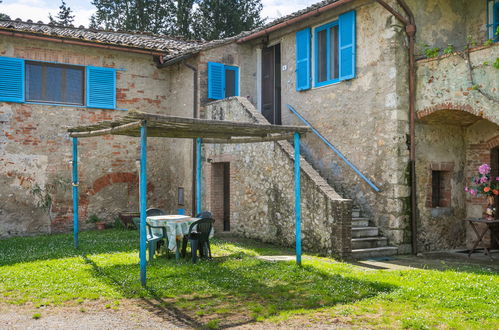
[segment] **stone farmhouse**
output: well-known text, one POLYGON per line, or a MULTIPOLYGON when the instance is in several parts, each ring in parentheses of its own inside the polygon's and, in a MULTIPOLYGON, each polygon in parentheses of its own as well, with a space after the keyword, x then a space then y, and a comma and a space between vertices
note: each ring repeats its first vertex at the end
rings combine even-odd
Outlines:
MULTIPOLYGON (((114 119, 132 110, 186 117, 297 125, 307 122, 320 134, 307 134, 302 140, 302 241, 305 249, 346 257, 376 256, 465 247, 471 236, 463 220, 468 217, 480 217, 486 201, 466 194, 464 188, 480 163, 491 163, 494 176, 499 174, 499 91, 497 28, 499 21, 499 0, 327 0, 232 38, 204 43, 162 36, 55 26, 19 21, 0 21, 0 236, 67 231, 71 226, 71 144, 65 128, 114 119)), ((216 230, 290 246, 294 241, 292 177, 293 151, 291 143, 281 141, 256 144, 204 144, 201 155, 203 163, 202 208, 214 212, 216 230)), ((93 213, 111 220, 120 212, 138 209, 137 140, 110 135, 100 139, 80 140, 80 213, 84 219, 93 213)), ((148 199, 152 205, 173 212, 180 207, 190 212, 194 209, 195 150, 192 140, 150 140, 148 199)))

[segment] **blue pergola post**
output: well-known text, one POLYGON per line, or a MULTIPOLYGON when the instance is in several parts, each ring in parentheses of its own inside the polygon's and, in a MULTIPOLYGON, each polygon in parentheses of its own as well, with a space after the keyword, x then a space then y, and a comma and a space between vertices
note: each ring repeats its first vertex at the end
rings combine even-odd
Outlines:
POLYGON ((301 204, 300 181, 300 135, 297 131, 294 134, 294 172, 295 194, 295 211, 296 243, 296 261, 297 265, 301 265, 301 204))
POLYGON ((78 230, 79 232, 78 223, 79 219, 78 208, 78 184, 79 186, 78 179, 78 154, 77 147, 78 141, 76 137, 72 137, 72 182, 73 204, 73 220, 74 242, 74 248, 78 248, 79 244, 78 239, 78 230))
POLYGON ((146 286, 146 218, 147 196, 147 173, 146 169, 147 163, 147 125, 145 121, 144 121, 141 126, 140 163, 139 190, 140 206, 140 250, 139 254, 140 260, 140 279, 142 286, 146 286))
POLYGON ((201 180, 201 142, 202 142, 201 138, 197 138, 196 141, 196 215, 201 213, 201 187, 202 189, 201 180))

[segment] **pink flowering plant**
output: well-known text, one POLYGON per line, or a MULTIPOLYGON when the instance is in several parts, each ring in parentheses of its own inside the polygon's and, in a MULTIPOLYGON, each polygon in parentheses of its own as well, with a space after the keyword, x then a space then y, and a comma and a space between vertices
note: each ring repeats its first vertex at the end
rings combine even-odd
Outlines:
POLYGON ((494 196, 499 194, 499 177, 491 177, 490 173, 491 167, 487 164, 482 164, 478 169, 479 174, 471 179, 472 185, 465 187, 465 191, 469 193, 474 196, 478 196, 482 195, 489 196, 494 196))

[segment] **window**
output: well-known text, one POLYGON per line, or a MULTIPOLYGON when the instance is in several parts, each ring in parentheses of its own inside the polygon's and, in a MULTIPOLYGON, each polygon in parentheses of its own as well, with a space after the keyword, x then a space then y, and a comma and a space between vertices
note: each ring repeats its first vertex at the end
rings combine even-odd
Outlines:
POLYGON ((320 26, 313 29, 313 34, 310 28, 303 29, 296 33, 296 90, 301 91, 311 88, 311 71, 313 71, 314 88, 327 85, 340 81, 355 78, 356 32, 355 11, 349 11, 339 16, 338 20, 320 26), (313 35, 313 46, 311 52, 311 32, 313 35))
POLYGON ((486 37, 487 39, 491 39, 495 41, 499 41, 499 34, 498 36, 497 31, 499 24, 499 0, 487 0, 487 20, 486 31, 487 35, 486 37))
POLYGON ((26 93, 26 101, 67 104, 80 105, 84 105, 84 68, 76 66, 62 65, 40 62, 27 62, 25 63, 26 93))
POLYGON ((315 86, 320 86, 338 81, 339 74, 338 51, 338 22, 333 22, 315 29, 314 37, 315 43, 314 49, 315 53, 315 86))
POLYGON ((431 172, 431 208, 444 207, 450 207, 450 201, 451 195, 450 186, 451 184, 450 180, 450 176, 451 172, 447 171, 433 170, 431 172))
POLYGON ((208 62, 208 97, 212 99, 223 99, 227 97, 239 95, 239 87, 238 83, 239 77, 239 68, 235 66, 230 66, 219 63, 213 62, 208 62))
POLYGON ((116 109, 116 70, 112 68, 81 66, 44 62, 32 61, 16 58, 0 57, 0 101, 25 103, 23 102, 69 105, 83 106, 95 108, 116 109))

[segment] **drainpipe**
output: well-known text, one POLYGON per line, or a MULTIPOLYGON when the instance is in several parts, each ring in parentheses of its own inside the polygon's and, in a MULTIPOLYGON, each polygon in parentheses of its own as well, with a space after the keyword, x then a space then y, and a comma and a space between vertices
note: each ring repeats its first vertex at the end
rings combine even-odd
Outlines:
MULTIPOLYGON (((192 193, 192 209, 193 215, 195 215, 196 205, 196 163, 197 152, 196 143, 196 139, 192 139, 192 157, 193 161, 192 172, 192 185, 191 189, 192 193)), ((199 118, 198 103, 198 96, 197 98, 198 90, 198 72, 197 68, 187 63, 183 62, 184 66, 185 66, 193 71, 193 118, 199 118)))
POLYGON ((415 53, 414 55, 416 27, 414 15, 404 0, 397 0, 397 3, 401 6, 408 18, 408 19, 404 17, 382 0, 375 0, 404 24, 409 43, 408 56, 409 54, 409 124, 410 162, 411 194, 411 219, 412 253, 417 255, 417 213, 416 168, 415 164, 416 160, 415 145, 415 81, 416 77, 415 72, 415 53))

